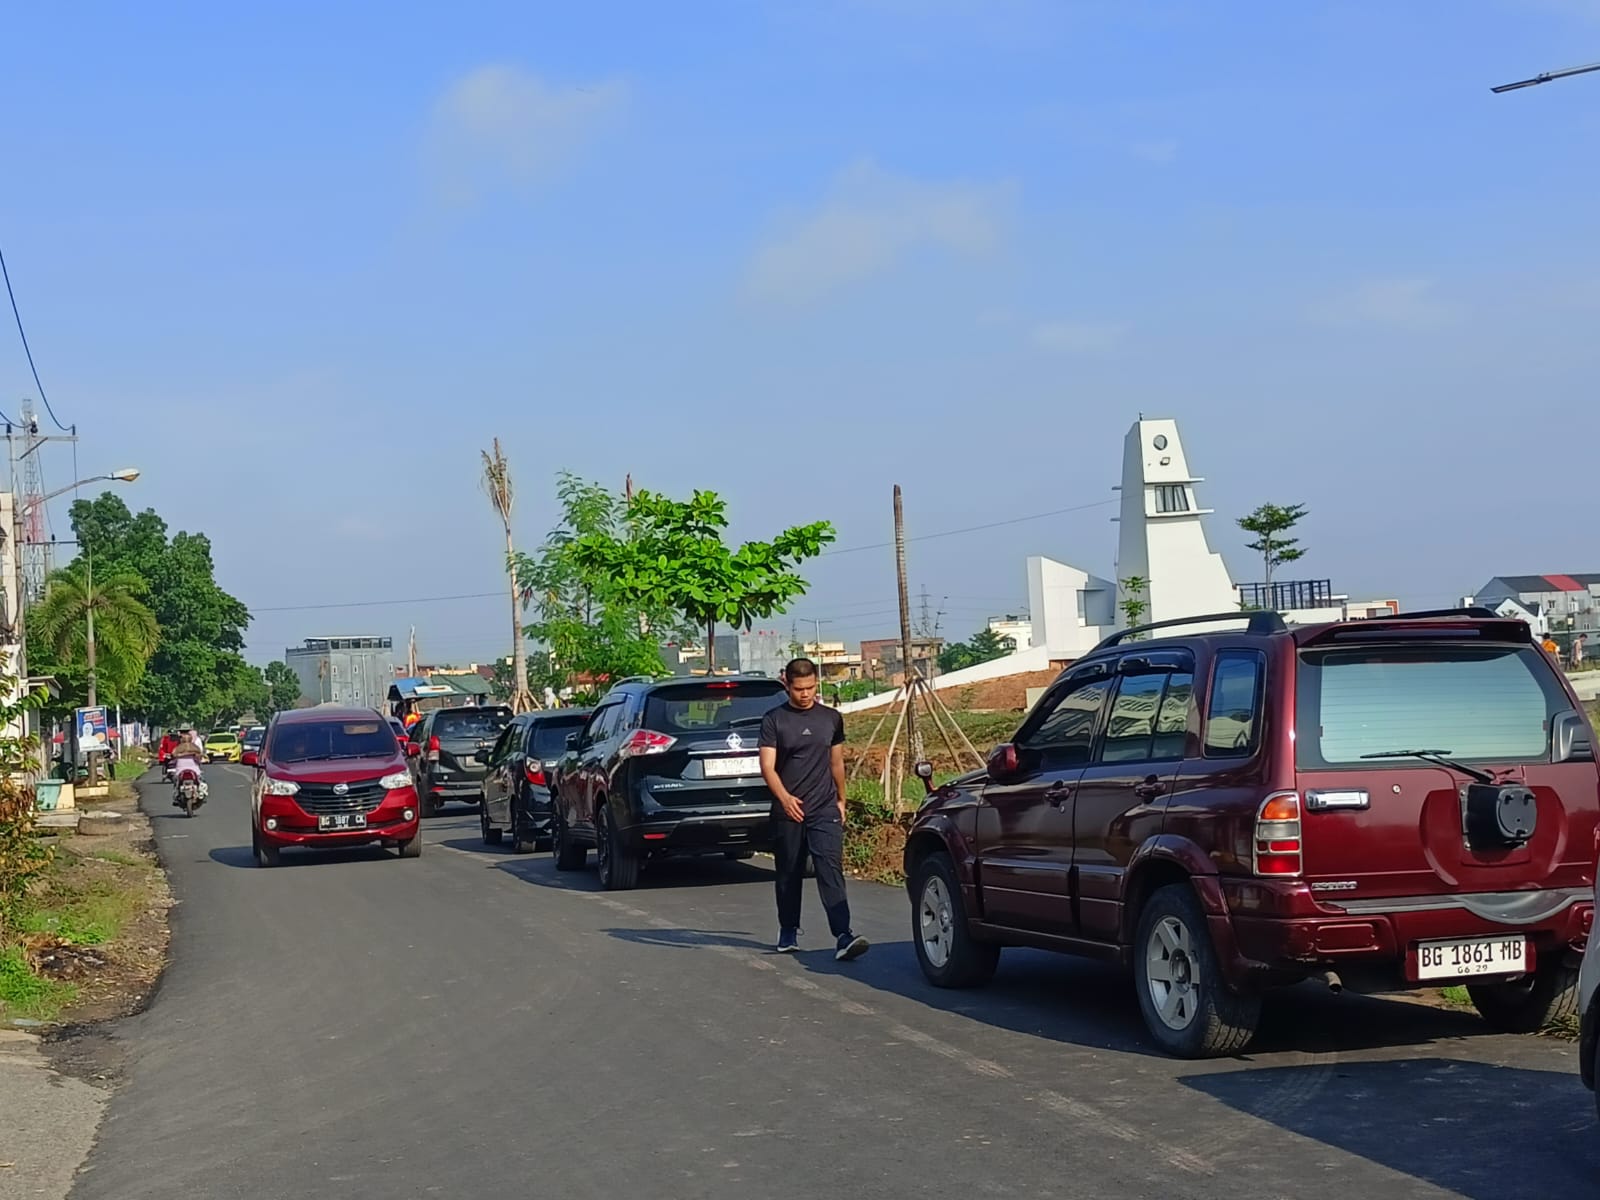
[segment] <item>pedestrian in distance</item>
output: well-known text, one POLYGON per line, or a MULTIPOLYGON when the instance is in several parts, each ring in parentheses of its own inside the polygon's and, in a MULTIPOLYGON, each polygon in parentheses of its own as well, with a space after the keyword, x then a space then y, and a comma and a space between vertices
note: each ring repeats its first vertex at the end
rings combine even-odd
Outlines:
POLYGON ((846 783, 843 754, 844 732, 842 715, 818 701, 818 671, 813 661, 802 657, 788 663, 782 676, 788 700, 765 714, 758 743, 761 773, 774 798, 772 833, 777 872, 776 893, 780 932, 776 950, 787 953, 797 951, 806 856, 813 861, 818 892, 835 942, 835 959, 849 962, 867 952, 870 943, 852 931, 842 863, 846 783))

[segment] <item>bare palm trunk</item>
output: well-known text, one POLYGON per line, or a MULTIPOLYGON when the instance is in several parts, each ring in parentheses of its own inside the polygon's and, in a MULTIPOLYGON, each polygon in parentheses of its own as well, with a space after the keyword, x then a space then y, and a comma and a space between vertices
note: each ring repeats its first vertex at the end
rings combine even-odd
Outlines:
POLYGON ((520 591, 517 573, 512 556, 514 551, 512 536, 508 526, 506 534, 507 556, 509 574, 513 641, 513 679, 514 697, 513 706, 516 711, 526 711, 534 706, 528 680, 528 671, 525 644, 521 624, 520 591))

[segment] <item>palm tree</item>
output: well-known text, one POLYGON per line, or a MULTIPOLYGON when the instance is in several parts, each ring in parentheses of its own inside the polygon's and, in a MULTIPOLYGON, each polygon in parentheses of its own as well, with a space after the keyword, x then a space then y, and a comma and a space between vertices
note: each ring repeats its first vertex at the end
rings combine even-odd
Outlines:
POLYGON ((513 692, 511 706, 515 712, 526 712, 535 707, 528 683, 528 671, 524 637, 521 625, 521 590, 519 585, 512 530, 513 488, 508 462, 496 437, 493 442, 493 452, 483 451, 483 486, 501 520, 505 535, 511 606, 514 654, 513 665, 513 692))
POLYGON ((60 662, 86 664, 90 705, 95 705, 97 677, 104 677, 118 696, 137 682, 160 643, 157 619, 141 598, 148 593, 142 577, 123 571, 96 580, 87 568, 80 573, 75 565, 51 574, 44 598, 29 616, 29 632, 51 649, 60 662))

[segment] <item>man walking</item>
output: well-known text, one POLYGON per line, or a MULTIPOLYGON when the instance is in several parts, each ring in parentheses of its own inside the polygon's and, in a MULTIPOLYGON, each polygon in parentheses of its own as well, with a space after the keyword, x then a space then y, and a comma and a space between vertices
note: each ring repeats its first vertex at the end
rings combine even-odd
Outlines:
POLYGON ((774 850, 777 867, 776 894, 780 928, 778 952, 797 951, 804 874, 803 865, 808 851, 814 865, 818 890, 836 945, 836 960, 849 962, 867 952, 870 942, 852 932, 842 864, 845 802, 844 731, 842 715, 818 702, 818 671, 808 658, 795 658, 785 668, 783 679, 788 695, 787 702, 769 711, 762 722, 758 745, 762 774, 776 801, 772 815, 774 850))

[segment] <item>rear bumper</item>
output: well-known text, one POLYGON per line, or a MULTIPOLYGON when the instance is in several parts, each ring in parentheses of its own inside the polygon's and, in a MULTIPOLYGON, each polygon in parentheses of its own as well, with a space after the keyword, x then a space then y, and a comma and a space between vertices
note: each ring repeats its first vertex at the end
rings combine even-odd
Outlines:
MULTIPOLYGON (((1262 976, 1302 976, 1321 969, 1351 973, 1354 986, 1443 986, 1453 979, 1419 979, 1417 945, 1421 941, 1480 936, 1519 935, 1528 937, 1530 970, 1540 962, 1582 950, 1593 918, 1592 892, 1583 888, 1526 895, 1546 901, 1531 906, 1538 918, 1515 922, 1490 919, 1473 897, 1440 897, 1319 904, 1301 884, 1264 884, 1259 881, 1220 880, 1221 912, 1211 910, 1211 930, 1237 984, 1262 976)), ((1497 976, 1478 976, 1479 981, 1493 981, 1497 976)))
POLYGON ((635 849, 651 855, 696 854, 732 850, 769 848, 771 844, 771 815, 764 810, 757 814, 745 810, 723 811, 694 810, 663 819, 659 813, 629 830, 628 836, 635 849))
POLYGON ((456 799, 478 801, 482 794, 482 777, 469 779, 457 777, 436 779, 425 777, 420 784, 418 790, 436 799, 456 799))

